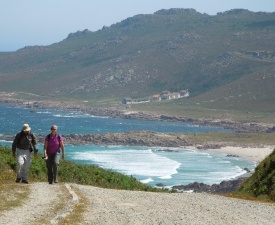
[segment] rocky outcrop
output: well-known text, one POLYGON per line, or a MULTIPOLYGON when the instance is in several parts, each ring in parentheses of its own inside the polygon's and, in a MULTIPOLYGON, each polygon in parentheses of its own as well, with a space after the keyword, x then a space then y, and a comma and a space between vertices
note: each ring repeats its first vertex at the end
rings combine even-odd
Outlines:
POLYGON ((274 126, 270 128, 268 128, 266 132, 269 133, 275 133, 275 126, 274 126))
MULTIPOLYGON (((184 135, 182 134, 164 133, 166 134, 147 131, 134 131, 130 132, 117 133, 95 134, 76 134, 62 135, 66 143, 66 144, 79 145, 91 144, 96 145, 118 145, 139 146, 153 146, 172 147, 176 147, 192 145, 193 144, 188 142, 184 139, 184 135)), ((14 139, 14 135, 5 134, 7 135, 0 136, 2 140, 12 141, 14 139)), ((37 139, 39 143, 43 143, 46 135, 36 134, 37 139)))
POLYGON ((235 191, 239 189, 241 184, 244 180, 245 178, 242 177, 235 180, 222 181, 220 184, 207 185, 207 184, 195 182, 187 185, 180 185, 171 187, 175 190, 184 191, 191 191, 191 190, 195 192, 203 192, 216 193, 220 194, 229 193, 235 191))
MULTIPOLYGON (((65 144, 80 145, 87 145, 85 144, 94 145, 114 145, 137 146, 147 146, 174 147, 193 146, 199 149, 218 149, 222 147, 230 146, 243 147, 262 147, 254 144, 246 144, 222 142, 192 142, 187 140, 185 134, 181 133, 161 133, 149 131, 131 131, 129 132, 116 133, 94 134, 76 134, 62 135, 65 141, 65 144)), ((10 141, 14 139, 15 134, 5 134, 1 136, 0 135, 0 139, 10 141)), ((39 143, 43 143, 44 141, 45 135, 35 134, 39 143)), ((227 155, 231 157, 233 155, 227 155)))

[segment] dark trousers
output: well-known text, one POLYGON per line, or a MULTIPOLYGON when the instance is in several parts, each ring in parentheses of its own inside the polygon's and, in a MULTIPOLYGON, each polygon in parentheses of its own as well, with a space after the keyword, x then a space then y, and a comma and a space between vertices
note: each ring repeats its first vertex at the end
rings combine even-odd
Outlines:
POLYGON ((50 154, 52 153, 47 153, 48 157, 48 160, 47 158, 46 162, 48 173, 48 181, 50 184, 57 181, 58 172, 59 162, 60 157, 59 154, 59 153, 50 154))

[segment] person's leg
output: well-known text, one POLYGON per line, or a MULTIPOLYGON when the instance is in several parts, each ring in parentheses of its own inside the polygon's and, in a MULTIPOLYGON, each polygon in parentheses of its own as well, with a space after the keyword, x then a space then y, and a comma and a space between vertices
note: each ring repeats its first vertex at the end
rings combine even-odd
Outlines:
POLYGON ((17 165, 16 163, 17 177, 16 182, 20 182, 22 178, 23 174, 22 172, 23 172, 24 159, 23 155, 24 157, 24 150, 18 149, 17 150, 17 165))
POLYGON ((31 162, 31 154, 29 150, 24 150, 24 154, 23 159, 24 157, 24 162, 22 176, 22 182, 27 183, 29 182, 27 182, 28 178, 29 169, 31 162))
POLYGON ((54 160, 54 156, 56 155, 52 154, 48 154, 48 159, 46 161, 47 168, 48 174, 48 180, 49 184, 52 184, 53 182, 53 172, 54 160))
POLYGON ((60 156, 58 152, 55 156, 54 160, 53 171, 53 179, 54 183, 58 183, 58 178, 57 180, 58 175, 58 171, 59 165, 60 156))

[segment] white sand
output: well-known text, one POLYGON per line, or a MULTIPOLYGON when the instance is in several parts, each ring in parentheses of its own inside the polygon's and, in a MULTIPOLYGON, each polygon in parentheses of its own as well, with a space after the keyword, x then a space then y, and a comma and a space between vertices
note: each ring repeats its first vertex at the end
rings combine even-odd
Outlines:
POLYGON ((274 146, 269 146, 262 148, 250 148, 236 147, 226 146, 228 147, 223 147, 219 149, 206 149, 213 152, 219 152, 226 153, 239 156, 240 157, 246 158, 250 160, 255 161, 258 163, 268 156, 270 154, 271 154, 274 148, 274 146))

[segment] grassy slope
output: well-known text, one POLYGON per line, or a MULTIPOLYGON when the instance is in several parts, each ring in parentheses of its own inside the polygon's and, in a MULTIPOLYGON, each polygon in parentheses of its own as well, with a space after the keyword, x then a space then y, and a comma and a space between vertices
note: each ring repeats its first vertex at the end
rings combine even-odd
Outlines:
MULTIPOLYGON (((178 100, 174 100, 163 102, 158 102, 147 104, 131 105, 129 109, 124 109, 131 111, 142 111, 160 114, 164 114, 177 116, 181 116, 189 118, 204 119, 211 119, 230 120, 244 122, 249 122, 268 123, 275 124, 275 111, 269 109, 273 107, 271 102, 268 103, 266 108, 257 106, 253 104, 253 109, 249 109, 245 108, 240 104, 237 106, 233 104, 231 108, 227 109, 217 105, 204 105, 196 102, 196 98, 191 98, 189 99, 178 100)), ((208 98, 203 100, 208 101, 208 98)))
POLYGON ((274 151, 257 166, 252 176, 245 180, 237 194, 242 195, 254 196, 260 199, 269 199, 273 201, 275 201, 275 169, 274 171, 275 165, 275 148, 274 151))

